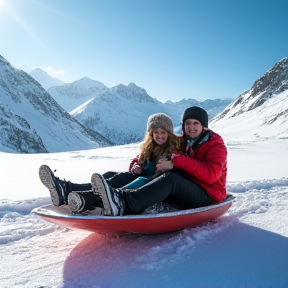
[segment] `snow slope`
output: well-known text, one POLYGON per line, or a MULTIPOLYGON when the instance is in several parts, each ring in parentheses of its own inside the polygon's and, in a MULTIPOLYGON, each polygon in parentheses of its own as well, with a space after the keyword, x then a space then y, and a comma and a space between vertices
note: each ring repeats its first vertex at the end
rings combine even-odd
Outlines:
POLYGON ((165 287, 239 287, 284 288, 288 287, 288 181, 287 173, 288 164, 288 140, 271 138, 240 141, 241 133, 230 134, 228 144, 228 189, 236 198, 229 212, 214 222, 199 227, 171 233, 156 235, 119 235, 109 236, 77 230, 71 230, 51 224, 29 214, 34 207, 50 203, 49 192, 41 183, 38 176, 39 166, 44 163, 57 170, 58 176, 80 183, 89 182, 93 172, 104 172, 113 169, 119 171, 126 170, 130 160, 138 151, 138 144, 62 153, 25 155, 0 153, 1 196, 0 207, 0 246, 1 260, 0 287, 34 288, 47 287, 67 288, 90 287, 104 288, 165 287))

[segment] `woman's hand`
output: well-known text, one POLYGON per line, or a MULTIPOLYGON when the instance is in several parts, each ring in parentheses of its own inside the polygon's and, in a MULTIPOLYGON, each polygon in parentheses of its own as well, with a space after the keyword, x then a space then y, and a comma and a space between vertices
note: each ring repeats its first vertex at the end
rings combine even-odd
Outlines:
POLYGON ((140 165, 136 163, 135 163, 131 169, 131 173, 134 175, 137 175, 142 173, 143 171, 142 167, 140 165))
POLYGON ((170 160, 164 160, 160 159, 157 163, 156 165, 157 171, 166 170, 171 170, 174 166, 172 161, 170 160))

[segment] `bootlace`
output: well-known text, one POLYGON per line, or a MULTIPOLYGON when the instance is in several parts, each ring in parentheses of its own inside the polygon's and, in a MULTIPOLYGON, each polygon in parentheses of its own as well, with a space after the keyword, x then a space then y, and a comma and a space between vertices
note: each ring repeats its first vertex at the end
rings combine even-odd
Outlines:
POLYGON ((57 170, 56 168, 53 172, 55 178, 58 182, 62 190, 62 194, 63 194, 62 196, 64 197, 64 192, 65 194, 68 190, 69 192, 69 183, 71 182, 67 181, 66 181, 65 177, 64 180, 61 179, 57 176, 55 174, 57 170))

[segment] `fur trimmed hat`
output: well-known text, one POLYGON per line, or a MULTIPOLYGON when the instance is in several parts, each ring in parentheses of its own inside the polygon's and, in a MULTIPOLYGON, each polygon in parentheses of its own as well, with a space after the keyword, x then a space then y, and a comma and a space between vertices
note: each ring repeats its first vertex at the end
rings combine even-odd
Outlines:
POLYGON ((199 121, 204 127, 208 128, 208 116, 207 112, 203 109, 199 107, 195 106, 193 106, 191 107, 186 109, 183 114, 182 117, 182 121, 183 125, 184 123, 187 119, 195 119, 199 121))
POLYGON ((147 125, 147 131, 150 132, 151 130, 155 130, 159 128, 163 129, 173 134, 173 125, 172 121, 169 116, 163 113, 157 113, 152 115, 148 118, 147 125))

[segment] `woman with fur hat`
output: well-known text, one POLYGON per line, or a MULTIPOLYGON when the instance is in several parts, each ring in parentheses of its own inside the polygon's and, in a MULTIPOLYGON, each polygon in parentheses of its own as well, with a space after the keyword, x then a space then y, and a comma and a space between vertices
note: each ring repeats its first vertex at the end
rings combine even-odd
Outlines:
MULTIPOLYGON (((171 160, 171 154, 180 148, 179 138, 173 132, 173 124, 171 119, 164 113, 158 113, 150 116, 147 122, 147 132, 140 146, 140 153, 131 162, 128 171, 119 173, 113 172, 107 172, 101 176, 111 187, 118 188, 137 188, 147 183, 160 175, 163 171, 157 170, 156 166, 157 162, 161 159, 171 160)), ((73 212, 81 213, 82 211, 92 210, 96 207, 103 206, 101 199, 93 193, 91 183, 85 184, 77 184, 62 180, 56 177, 48 166, 42 165, 39 170, 40 181, 49 189, 52 202, 56 207, 64 204, 68 204, 73 212)))
POLYGON ((166 114, 162 113, 152 114, 148 119, 147 124, 147 132, 145 136, 143 141, 140 146, 140 151, 139 155, 134 158, 130 164, 129 171, 135 176, 142 175, 130 183, 121 188, 129 188, 127 189, 137 188, 145 184, 151 180, 151 178, 155 178, 160 175, 163 171, 158 171, 156 174, 156 165, 159 160, 162 159, 170 160, 171 158, 172 152, 178 151, 180 147, 179 142, 180 138, 174 135, 173 129, 173 125, 172 121, 166 114))
POLYGON ((170 160, 159 160, 156 166, 158 171, 163 170, 170 170, 142 187, 135 189, 116 189, 112 188, 102 175, 96 173, 92 175, 91 180, 93 191, 96 195, 99 195, 103 202, 103 208, 104 215, 111 216, 116 216, 141 213, 147 208, 162 202, 174 203, 183 209, 195 208, 221 202, 225 199, 226 195, 227 157, 227 151, 223 139, 217 134, 208 128, 208 116, 206 111, 199 107, 194 106, 185 110, 182 116, 182 125, 181 152, 173 154, 170 160))

